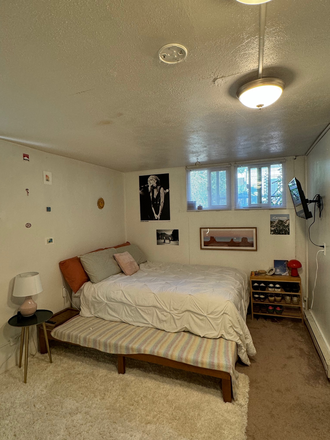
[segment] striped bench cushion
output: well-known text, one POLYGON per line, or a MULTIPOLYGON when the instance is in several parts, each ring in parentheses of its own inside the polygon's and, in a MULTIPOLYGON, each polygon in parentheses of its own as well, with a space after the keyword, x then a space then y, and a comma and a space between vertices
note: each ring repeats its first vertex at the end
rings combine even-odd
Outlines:
POLYGON ((121 322, 108 321, 94 317, 82 317, 78 315, 65 323, 55 328, 51 333, 52 337, 59 340, 113 354, 148 354, 199 367, 226 372, 230 374, 232 379, 233 396, 235 399, 237 374, 235 367, 237 356, 236 343, 222 338, 216 339, 203 338, 186 332, 171 333, 148 327, 138 327, 121 322))

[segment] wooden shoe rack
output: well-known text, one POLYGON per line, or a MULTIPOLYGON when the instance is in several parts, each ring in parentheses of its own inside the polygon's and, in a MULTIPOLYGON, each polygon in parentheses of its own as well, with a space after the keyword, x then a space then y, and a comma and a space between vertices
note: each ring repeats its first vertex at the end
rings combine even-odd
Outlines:
POLYGON ((300 277, 284 276, 285 275, 279 276, 273 275, 269 276, 265 275, 256 275, 251 273, 250 280, 251 308, 252 320, 256 316, 266 316, 299 319, 303 321, 303 307, 301 287, 301 281, 300 277), (272 302, 268 300, 269 295, 274 295, 279 294, 282 298, 280 302, 274 301, 272 302), (269 312, 269 306, 273 306, 274 313, 269 312), (282 309, 282 312, 275 313, 278 306, 282 309), (265 286, 265 290, 260 290, 261 283, 265 286), (260 295, 266 296, 264 300, 260 300, 260 295), (273 287, 269 287, 270 283, 274 286, 274 290, 269 290, 273 287), (280 292, 278 286, 275 292, 275 288, 276 285, 280 286, 280 292))

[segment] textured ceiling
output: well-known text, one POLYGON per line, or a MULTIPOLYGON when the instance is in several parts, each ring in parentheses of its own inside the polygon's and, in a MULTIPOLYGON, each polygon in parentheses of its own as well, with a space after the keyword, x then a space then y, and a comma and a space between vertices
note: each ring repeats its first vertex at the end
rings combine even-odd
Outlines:
POLYGON ((284 81, 285 89, 281 99, 271 106, 261 110, 246 109, 235 96, 239 86, 258 77, 259 6, 247 6, 232 0, 55 0, 12 0, 0 3, 2 22, 0 30, 0 138, 53 153, 124 171, 189 165, 196 162, 213 163, 298 155, 303 155, 329 122, 330 97, 330 34, 329 30, 330 0, 274 0, 267 4, 267 14, 264 59, 264 76, 276 76, 284 81), (168 65, 159 61, 157 53, 162 46, 169 43, 180 43, 188 48, 188 58, 177 65, 168 65))

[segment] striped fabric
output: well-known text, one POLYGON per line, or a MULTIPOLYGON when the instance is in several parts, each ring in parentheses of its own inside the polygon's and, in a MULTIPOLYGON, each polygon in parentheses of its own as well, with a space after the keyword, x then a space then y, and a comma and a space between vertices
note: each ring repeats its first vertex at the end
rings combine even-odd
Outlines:
POLYGON ((94 317, 85 317, 77 316, 52 330, 51 335, 56 339, 113 354, 146 354, 158 356, 187 364, 209 369, 222 371, 230 373, 232 380, 233 395, 235 399, 237 374, 235 367, 237 356, 236 343, 222 338, 216 339, 209 339, 200 337, 187 332, 171 333, 148 327, 137 327, 121 322, 113 322, 94 317))

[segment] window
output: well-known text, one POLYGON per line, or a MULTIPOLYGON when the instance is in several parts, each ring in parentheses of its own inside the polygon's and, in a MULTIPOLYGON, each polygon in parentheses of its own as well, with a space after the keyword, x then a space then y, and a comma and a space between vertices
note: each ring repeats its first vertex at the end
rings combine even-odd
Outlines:
POLYGON ((275 208, 285 208, 284 172, 282 163, 272 164, 256 164, 240 165, 236 167, 236 208, 240 209, 249 208, 262 208, 266 209, 275 208))
POLYGON ((219 167, 215 168, 195 169, 187 169, 187 208, 189 211, 200 210, 209 210, 230 209, 230 168, 219 167))
POLYGON ((231 209, 231 185, 234 185, 235 191, 235 209, 250 209, 257 208, 262 209, 285 208, 286 204, 285 195, 286 195, 285 180, 285 165, 283 160, 282 162, 248 163, 243 163, 236 166, 225 165, 216 167, 195 168, 187 169, 187 207, 188 211, 231 209), (231 184, 231 169, 235 170, 235 177, 231 184))

